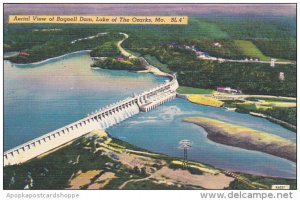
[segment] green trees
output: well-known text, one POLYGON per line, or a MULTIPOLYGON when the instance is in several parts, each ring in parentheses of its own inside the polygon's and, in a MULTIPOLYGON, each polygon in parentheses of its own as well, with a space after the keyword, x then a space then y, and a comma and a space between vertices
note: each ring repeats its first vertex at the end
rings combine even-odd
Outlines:
POLYGON ((108 59, 102 60, 97 61, 91 65, 93 66, 91 67, 99 67, 105 69, 125 70, 130 70, 134 71, 143 70, 144 68, 141 63, 139 59, 135 58, 127 60, 118 60, 114 58, 109 57, 108 59))
POLYGON ((3 44, 3 51, 6 52, 10 51, 12 49, 11 46, 12 45, 7 44, 3 44))
MULTIPOLYGON (((92 25, 74 25, 70 26, 64 25, 57 26, 45 25, 8 25, 4 32, 4 50, 29 52, 30 56, 20 56, 7 58, 16 63, 26 63, 35 62, 74 51, 86 49, 92 49, 91 56, 102 57, 116 57, 120 54, 115 44, 124 37, 118 33, 123 31, 131 36, 121 45, 131 51, 140 53, 151 61, 158 60, 160 64, 155 66, 166 72, 177 72, 179 85, 210 89, 214 89, 218 86, 227 86, 243 90, 243 92, 251 94, 266 94, 290 96, 296 96, 296 65, 277 65, 272 69, 268 64, 234 63, 207 61, 197 59, 195 53, 178 47, 180 44, 195 45, 196 49, 207 52, 212 56, 237 59, 245 58, 245 52, 241 51, 241 46, 247 49, 250 43, 257 47, 265 56, 296 60, 296 44, 294 19, 282 17, 275 20, 260 18, 253 19, 249 18, 206 19, 192 18, 188 26, 172 26, 162 25, 158 26, 142 25, 92 25), (89 36, 95 35, 100 32, 109 32, 109 34, 94 38, 73 43, 71 41, 89 36), (281 82, 278 78, 280 71, 285 73, 285 80, 281 82), (43 31, 41 30, 55 28, 54 31, 43 31), (214 43, 220 43, 222 46, 215 46, 214 43), (214 32, 206 32, 209 30, 214 32)), ((118 61, 109 59, 104 62, 98 61, 95 65, 104 68, 136 70, 143 69, 140 65, 131 61, 118 61)))
POLYGON ((220 63, 215 61, 203 60, 197 59, 193 52, 165 45, 163 46, 154 46, 154 47, 143 52, 156 57, 160 62, 167 65, 169 70, 176 72, 179 83, 182 86, 187 86, 210 89, 214 89, 218 86, 226 86, 242 90, 244 93, 253 94, 267 94, 279 96, 279 95, 286 96, 296 96, 296 65, 278 65, 274 68, 270 67, 269 64, 251 63, 242 63, 226 62, 220 63), (279 72, 284 72, 285 76, 285 80, 281 82, 278 78, 279 72))
POLYGON ((93 57, 112 57, 119 56, 120 54, 120 52, 117 47, 115 41, 108 41, 110 42, 105 42, 105 43, 96 47, 91 51, 90 55, 93 57))
POLYGON ((200 38, 202 39, 186 40, 182 43, 184 44, 195 45, 195 48, 202 51, 207 53, 211 56, 223 58, 238 59, 242 59, 248 56, 244 55, 238 45, 236 45, 235 41, 232 39, 220 39, 204 38, 200 38), (213 45, 218 42, 221 46, 217 46, 213 45))
POLYGON ((253 43, 266 55, 271 57, 288 59, 289 60, 296 60, 297 57, 296 52, 296 40, 293 38, 282 38, 280 39, 261 39, 253 40, 253 43))
POLYGON ((297 115, 296 117, 297 112, 297 108, 290 108, 274 107, 273 109, 269 109, 265 111, 265 114, 269 115, 277 119, 279 119, 283 121, 287 122, 296 126, 297 124, 297 115))
POLYGON ((45 29, 34 29, 35 26, 31 27, 24 26, 14 26, 10 25, 8 29, 5 29, 5 51, 25 51, 29 53, 29 56, 17 56, 9 58, 8 59, 15 63, 29 63, 36 62, 68 53, 76 51, 94 49, 95 57, 102 53, 102 56, 113 56, 120 55, 115 45, 116 41, 121 40, 123 37, 119 33, 113 32, 109 34, 99 35, 96 37, 90 37, 95 36, 100 32, 104 32, 104 30, 98 29, 92 29, 76 28, 68 26, 64 26, 59 29, 51 29, 48 27, 45 29), (81 39, 83 38, 89 38, 87 39, 81 39))

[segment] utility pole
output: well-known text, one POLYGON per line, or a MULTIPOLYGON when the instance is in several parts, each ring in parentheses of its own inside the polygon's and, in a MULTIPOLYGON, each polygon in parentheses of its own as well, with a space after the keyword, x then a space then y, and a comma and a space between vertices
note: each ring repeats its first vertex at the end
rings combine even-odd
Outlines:
POLYGON ((179 143, 179 148, 182 149, 183 149, 184 153, 184 158, 182 164, 182 168, 185 169, 188 167, 187 153, 188 149, 190 149, 192 146, 192 142, 190 140, 184 139, 185 140, 181 140, 179 143))

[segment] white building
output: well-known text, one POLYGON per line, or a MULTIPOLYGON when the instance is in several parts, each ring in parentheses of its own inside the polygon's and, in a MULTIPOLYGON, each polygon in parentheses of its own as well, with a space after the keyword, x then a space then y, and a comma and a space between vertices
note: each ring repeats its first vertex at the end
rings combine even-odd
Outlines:
POLYGON ((276 59, 272 58, 271 57, 270 65, 271 67, 275 67, 275 63, 276 59))
POLYGON ((278 76, 279 80, 283 81, 284 79, 285 81, 285 76, 284 72, 280 72, 279 74, 279 78, 278 76))
POLYGON ((221 47, 222 45, 218 42, 214 43, 213 45, 217 47, 221 47))

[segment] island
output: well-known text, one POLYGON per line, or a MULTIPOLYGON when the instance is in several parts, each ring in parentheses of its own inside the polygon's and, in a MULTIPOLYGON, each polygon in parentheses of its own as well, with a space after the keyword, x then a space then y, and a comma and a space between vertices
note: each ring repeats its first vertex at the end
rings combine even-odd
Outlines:
POLYGON ((261 131, 256 130, 246 127, 240 126, 225 122, 209 118, 201 117, 190 117, 183 120, 184 122, 193 123, 200 126, 204 128, 208 134, 207 137, 211 140, 215 142, 241 148, 263 152, 270 154, 290 160, 296 163, 296 144, 291 141, 284 138, 261 131))

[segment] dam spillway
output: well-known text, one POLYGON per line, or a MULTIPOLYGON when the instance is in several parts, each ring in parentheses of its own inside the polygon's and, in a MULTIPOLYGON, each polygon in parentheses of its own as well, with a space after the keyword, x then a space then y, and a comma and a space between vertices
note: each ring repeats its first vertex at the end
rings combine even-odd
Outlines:
POLYGON ((179 86, 175 75, 170 75, 171 80, 169 80, 162 84, 156 87, 137 95, 136 94, 123 100, 117 102, 104 107, 90 114, 86 117, 70 124, 29 141, 5 152, 4 153, 4 166, 9 165, 19 164, 27 161, 49 151, 67 143, 97 129, 106 129, 127 119, 134 115, 138 114, 140 111, 147 112, 166 102, 176 98, 176 90, 179 86))

